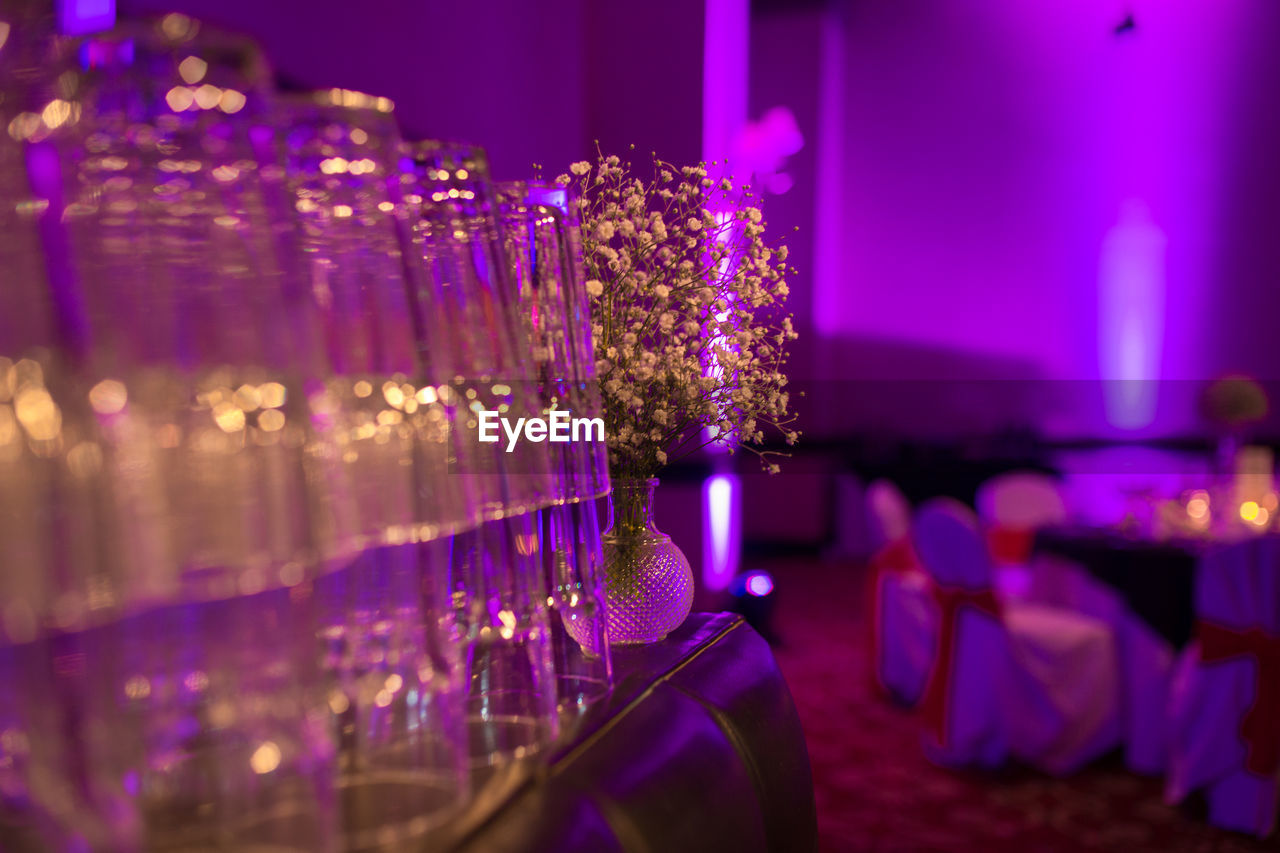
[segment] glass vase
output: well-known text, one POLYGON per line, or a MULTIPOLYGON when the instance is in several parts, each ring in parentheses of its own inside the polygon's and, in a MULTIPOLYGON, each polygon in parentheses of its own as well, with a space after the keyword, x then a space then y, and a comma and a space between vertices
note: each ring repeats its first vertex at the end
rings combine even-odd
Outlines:
POLYGON ((609 501, 609 525, 602 537, 607 589, 606 609, 610 642, 614 644, 645 644, 659 641, 682 624, 692 608, 694 590, 693 575, 689 562, 678 546, 654 525, 653 498, 658 479, 615 479, 609 501))

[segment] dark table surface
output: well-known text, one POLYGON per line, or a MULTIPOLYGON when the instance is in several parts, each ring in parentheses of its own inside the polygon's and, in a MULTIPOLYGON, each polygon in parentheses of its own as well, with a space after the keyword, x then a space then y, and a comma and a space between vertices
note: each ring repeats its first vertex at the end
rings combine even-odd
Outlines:
POLYGON ((1079 564, 1097 579, 1113 588, 1124 598, 1130 609, 1176 648, 1184 647, 1192 638, 1194 618, 1194 591, 1196 568, 1205 544, 1198 540, 1172 540, 1160 541, 1130 536, 1118 531, 1099 528, 1065 526, 1041 529, 1036 535, 1033 552, 1052 554, 1079 564))
POLYGON ((506 851, 811 851, 816 849, 816 815, 809 761, 801 726, 792 699, 767 643, 735 614, 692 614, 682 627, 659 644, 614 649, 615 690, 584 713, 561 743, 544 758, 526 761, 485 788, 454 830, 454 850, 472 853, 506 851))

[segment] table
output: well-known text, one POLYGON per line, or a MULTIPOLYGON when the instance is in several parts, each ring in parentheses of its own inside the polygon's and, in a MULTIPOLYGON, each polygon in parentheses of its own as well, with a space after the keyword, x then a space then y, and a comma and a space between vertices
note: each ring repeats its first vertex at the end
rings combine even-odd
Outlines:
POLYGON ((1158 541, 1128 536, 1118 531, 1076 526, 1042 528, 1035 536, 1032 553, 1053 555, 1077 564, 1095 578, 1111 587, 1124 599, 1130 610, 1176 648, 1184 647, 1192 638, 1195 614, 1194 591, 1196 568, 1205 543, 1195 540, 1176 540, 1158 541))
POLYGON ((736 614, 692 614, 684 625, 660 644, 615 649, 615 690, 581 717, 564 741, 544 759, 518 764, 509 777, 493 781, 452 829, 450 849, 463 853, 498 853, 502 851, 811 851, 816 849, 816 815, 809 761, 801 726, 792 699, 767 643, 736 614))

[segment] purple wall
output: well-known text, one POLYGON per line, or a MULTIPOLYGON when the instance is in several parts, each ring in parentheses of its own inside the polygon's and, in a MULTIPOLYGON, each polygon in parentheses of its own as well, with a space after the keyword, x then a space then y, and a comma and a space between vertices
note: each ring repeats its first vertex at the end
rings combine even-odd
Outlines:
MULTIPOLYGON (((1280 193, 1280 116, 1269 103, 1280 82, 1280 5, 1268 0, 1171 0, 1159 3, 991 0, 975 5, 916 0, 836 3, 757 2, 751 19, 750 119, 779 104, 794 111, 807 144, 788 164, 795 188, 766 202, 771 229, 788 237, 799 272, 792 294, 802 336, 794 361, 795 379, 815 383, 815 393, 801 403, 810 433, 918 427, 922 400, 871 400, 902 380, 1074 382, 1005 397, 1005 420, 1033 420, 1059 434, 1140 434, 1194 430, 1192 382, 1231 370, 1280 379, 1272 319, 1280 314, 1280 289, 1271 284, 1280 256, 1274 200, 1280 193), (1162 380, 1155 400, 1121 401, 1136 429, 1118 429, 1098 377, 1162 380), (1055 407, 1014 401, 1046 394, 1069 400, 1055 407), (1125 7, 1135 12, 1134 31, 1114 33, 1125 7)), ((668 0, 637 6, 574 0, 461 4, 373 0, 357 5, 329 0, 120 0, 122 13, 179 9, 259 36, 281 74, 307 85, 338 85, 389 95, 412 135, 473 139, 489 147, 498 177, 524 176, 537 161, 551 174, 592 151, 595 138, 608 150, 624 151, 629 142, 682 162, 701 155, 703 8, 668 0)), ((940 429, 986 428, 992 412, 958 411, 925 424, 940 429)))
MULTIPOLYGON (((815 249, 811 322, 824 337, 812 347, 810 378, 830 382, 871 379, 955 379, 957 363, 965 365, 961 379, 1057 383, 1033 392, 1069 401, 1055 407, 1019 408, 1009 419, 1046 413, 1040 424, 1059 434, 1148 435, 1196 430, 1194 381, 1237 370, 1272 379, 1280 374, 1280 349, 1273 344, 1280 289, 1271 284, 1280 254, 1274 202, 1280 182, 1280 117, 1267 106, 1280 79, 1280 5, 1259 0, 1134 3, 1136 29, 1116 34, 1126 4, 1000 0, 971 5, 903 0, 893 3, 851 3, 762 14, 753 23, 753 86, 791 90, 807 137, 818 140, 812 231, 824 235, 815 249), (1135 393, 1136 381, 1110 400, 1097 379, 1160 380, 1158 387, 1135 393), (815 62, 822 69, 817 119, 804 116, 811 104, 815 62)), ((867 405, 818 411, 818 431, 866 427, 867 405)), ((875 387, 854 385, 843 389, 843 401, 875 387)))
POLYGON ((1245 4, 1240 36, 1231 47, 1235 78, 1230 92, 1223 94, 1230 108, 1230 128, 1222 150, 1224 161, 1214 179, 1219 202, 1211 263, 1214 274, 1204 320, 1220 333, 1210 341, 1214 351, 1227 368, 1249 370, 1265 379, 1280 380, 1280 340, 1276 320, 1280 313, 1280 236, 1280 155, 1280 112, 1277 108, 1277 95, 1280 91, 1280 4, 1260 0, 1245 4))
POLYGON ((596 139, 606 153, 628 154, 628 146, 635 144, 634 162, 642 163, 652 150, 666 160, 686 165, 701 160, 703 3, 671 0, 637 3, 626 3, 586 0, 586 78, 573 83, 585 87, 585 125, 593 154, 596 139))

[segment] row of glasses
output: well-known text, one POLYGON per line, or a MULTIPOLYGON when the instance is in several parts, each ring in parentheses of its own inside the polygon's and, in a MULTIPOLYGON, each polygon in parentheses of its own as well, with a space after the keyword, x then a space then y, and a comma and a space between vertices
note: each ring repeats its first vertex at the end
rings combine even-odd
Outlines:
POLYGON ((75 521, 79 549, 53 559, 48 591, 30 603, 44 632, 17 653, 35 658, 30 676, 51 682, 67 748, 30 779, 37 824, 52 824, 95 849, 158 849, 265 844, 324 850, 335 836, 331 791, 333 752, 318 678, 309 575, 327 557, 359 550, 349 507, 323 382, 326 372, 308 292, 296 287, 296 259, 283 252, 252 136, 269 111, 266 66, 250 43, 202 29, 192 20, 172 15, 160 22, 60 44, 62 52, 46 64, 52 87, 28 87, 25 96, 39 100, 9 121, 10 136, 22 143, 32 192, 44 204, 40 225, 48 283, 59 319, 52 348, 68 366, 43 393, 37 415, 62 427, 47 441, 28 429, 28 448, 85 482, 83 499, 54 494, 47 503, 59 532, 75 521))
POLYGON ((421 842, 453 811, 466 791, 459 668, 446 632, 436 537, 474 522, 463 479, 448 475, 455 451, 448 407, 439 392, 450 374, 423 346, 439 342, 433 315, 416 319, 409 309, 410 296, 426 286, 418 259, 406 253, 409 215, 401 190, 400 145, 388 100, 341 89, 277 97, 278 128, 265 161, 282 164, 288 211, 279 217, 296 225, 285 237, 297 241, 302 275, 321 322, 340 457, 352 495, 364 549, 345 566, 317 581, 324 672, 337 740, 339 808, 344 849, 369 849, 421 842))
MULTIPOLYGON (((535 203, 552 212, 555 237, 554 244, 558 258, 560 288, 562 292, 564 324, 570 357, 563 368, 567 372, 570 404, 574 411, 590 417, 603 414, 603 403, 597 377, 592 336, 592 319, 585 278, 580 214, 582 198, 570 188, 542 182, 525 182, 524 187, 528 203, 535 203)), ((601 440, 577 444, 573 449, 577 456, 576 481, 570 496, 581 500, 605 497, 610 491, 607 444, 601 440)))
POLYGON ((34 74, 6 94, 0 204, 6 265, 21 272, 18 286, 0 288, 23 321, 0 326, 0 545, 14 571, 0 579, 0 676, 17 688, 0 699, 0 825, 49 845, 128 850, 266 844, 288 849, 370 849, 427 838, 476 781, 545 746, 557 733, 556 700, 580 703, 585 693, 555 689, 567 672, 609 678, 604 637, 576 640, 596 668, 574 669, 557 653, 548 606, 548 553, 595 553, 577 503, 540 517, 535 510, 570 498, 568 481, 554 482, 547 446, 523 444, 515 453, 474 440, 477 411, 539 412, 535 372, 483 151, 438 143, 401 147, 385 100, 340 91, 281 98, 268 89, 265 65, 252 45, 174 14, 155 23, 79 40, 48 39, 34 74))
POLYGON ((341 537, 351 530, 349 491, 334 460, 335 435, 323 384, 325 369, 315 318, 289 257, 277 244, 266 184, 253 149, 253 130, 269 113, 268 73, 255 47, 247 41, 200 29, 192 20, 173 15, 153 26, 134 26, 78 41, 57 77, 75 100, 73 116, 41 140, 39 128, 27 142, 32 185, 49 203, 45 254, 59 309, 75 336, 61 347, 73 354, 76 374, 94 382, 88 399, 113 448, 129 448, 131 465, 109 472, 116 493, 137 499, 140 530, 130 539, 147 543, 132 571, 157 571, 157 578, 123 578, 126 594, 158 587, 156 600, 218 598, 276 583, 323 554, 353 552, 363 543, 341 537))
MULTIPOLYGON (((568 366, 574 409, 590 417, 602 417, 604 409, 594 355, 592 315, 586 286, 581 219, 582 198, 563 187, 533 184, 529 196, 559 211, 563 229, 559 248, 565 258, 562 262, 567 336, 572 342, 573 358, 568 366)), ((568 513, 568 524, 573 532, 572 545, 577 549, 578 577, 594 585, 599 606, 596 617, 600 620, 599 639, 592 632, 587 642, 577 639, 584 649, 595 643, 608 644, 604 561, 601 537, 602 526, 598 514, 598 500, 611 492, 607 443, 600 440, 576 446, 578 466, 575 470, 579 479, 568 513)), ((611 662, 607 662, 603 672, 608 688, 614 683, 611 662)), ((591 675, 600 673, 598 668, 585 670, 591 675)), ((600 696, 599 687, 592 689, 592 695, 600 696)))
MULTIPOLYGON (((83 504, 82 497, 94 492, 57 463, 63 431, 63 408, 57 405, 50 390, 63 384, 67 360, 55 347, 60 337, 53 289, 48 285, 42 247, 42 214, 49 200, 35 196, 27 179, 28 152, 15 108, 24 105, 24 90, 30 80, 43 84, 42 68, 54 29, 51 12, 30 3, 6 9, 0 27, 0 110, 0 254, 5 271, 0 286, 0 562, 0 714, 0 838, 18 849, 37 849, 43 843, 65 847, 74 839, 65 819, 75 812, 78 798, 60 769, 71 765, 75 744, 65 737, 58 683, 49 673, 49 645, 40 622, 53 611, 55 570, 59 537, 73 516, 55 512, 54 499, 83 504)), ((83 834, 94 835, 97 829, 86 827, 83 834)))
MULTIPOLYGON (((536 752, 554 737, 558 721, 545 717, 553 696, 563 707, 579 709, 606 691, 610 677, 599 581, 599 545, 593 503, 553 507, 544 518, 520 512, 546 497, 547 454, 537 447, 515 458, 489 452, 472 438, 477 410, 496 405, 499 411, 546 411, 547 394, 581 398, 588 383, 565 382, 579 368, 572 364, 573 330, 562 329, 580 303, 572 298, 572 262, 565 225, 557 211, 538 209, 534 218, 494 219, 484 200, 491 198, 483 152, 464 146, 422 142, 411 149, 411 177, 401 179, 406 204, 419 211, 405 254, 421 252, 429 274, 406 277, 411 297, 423 311, 412 312, 420 353, 451 353, 429 361, 437 369, 454 370, 450 389, 441 383, 437 396, 454 400, 453 437, 470 492, 481 496, 481 519, 494 515, 479 531, 453 539, 447 594, 456 615, 452 628, 463 658, 462 675, 468 694, 468 744, 473 784, 516 757, 536 752), (557 369, 548 374, 545 341, 557 338, 557 369), (536 284, 517 260, 527 254, 537 262, 536 284), (512 234, 527 234, 533 224, 533 240, 524 249, 512 245, 512 234), (549 689, 546 649, 552 649, 556 690, 549 689), (525 351, 534 356, 522 372, 512 374, 525 351), (540 588, 549 589, 550 620, 546 619, 540 588), (511 326, 513 304, 517 321, 543 317, 539 323, 511 326), (457 335, 458 329, 483 332, 477 337, 457 335), (449 322, 442 328, 430 322, 442 315, 449 322)), ((568 465, 550 491, 566 500, 577 499, 582 465, 568 465)), ((325 147, 319 173, 344 174, 357 159, 325 147)), ((298 206, 308 210, 324 193, 301 193, 298 206)), ((328 128, 330 140, 366 136, 328 128)), ((360 95, 338 91, 343 106, 350 108, 360 95)), ((314 163, 297 170, 301 176, 315 172, 314 163)), ((292 138, 288 150, 300 150, 292 138)))
POLYGON ((429 289, 418 296, 419 311, 439 313, 449 354, 444 360, 455 368, 450 394, 465 470, 458 470, 479 502, 481 520, 493 520, 534 510, 554 499, 554 489, 548 445, 524 441, 511 442, 501 429, 495 442, 480 441, 480 419, 482 411, 512 418, 539 411, 531 392, 533 374, 529 338, 519 321, 511 283, 498 200, 484 150, 473 146, 431 141, 410 144, 405 163, 413 179, 406 196, 415 210, 412 235, 414 250, 421 253, 427 269, 429 289))
POLYGON ((512 442, 501 432, 493 443, 479 440, 482 412, 512 418, 543 413, 538 385, 537 344, 524 322, 511 259, 510 228, 498 190, 490 179, 486 153, 472 145, 430 141, 410 145, 408 162, 416 181, 408 196, 420 212, 413 234, 435 288, 422 302, 437 309, 446 322, 454 366, 455 429, 468 465, 462 475, 481 502, 480 527, 453 539, 448 585, 454 612, 453 632, 461 649, 466 690, 469 763, 473 789, 507 784, 523 765, 519 760, 537 754, 557 737, 560 661, 543 565, 541 517, 536 510, 552 502, 564 488, 548 443, 512 442))
POLYGON ((415 248, 423 254, 431 290, 418 301, 426 309, 434 308, 443 319, 454 373, 450 387, 461 459, 458 475, 479 500, 481 525, 452 539, 447 591, 453 604, 452 632, 461 654, 465 688, 469 774, 473 790, 512 784, 527 763, 557 737, 560 726, 546 580, 542 573, 538 508, 553 499, 557 485, 548 444, 510 443, 504 434, 493 442, 480 441, 480 420, 484 412, 512 418, 541 412, 533 393, 532 341, 521 322, 512 282, 501 204, 482 148, 428 140, 410 145, 406 163, 414 180, 406 195, 418 213, 413 232, 415 248))
MULTIPOLYGON (((568 449, 571 477, 565 504, 548 510, 545 559, 554 608, 565 627, 556 653, 562 706, 578 710, 606 694, 613 681, 605 607, 605 579, 597 499, 610 492, 607 445, 600 434, 596 440, 571 444, 568 449)), ((539 248, 544 262, 531 267, 545 283, 537 290, 555 305, 541 310, 546 317, 559 317, 563 328, 561 355, 556 372, 569 409, 584 418, 601 417, 603 410, 593 351, 591 314, 584 272, 579 197, 567 187, 538 182, 512 184, 513 194, 531 214, 532 245, 539 248)))
POLYGON ((285 129, 277 135, 304 264, 301 272, 322 322, 324 346, 334 378, 330 389, 344 418, 340 436, 343 462, 349 467, 365 537, 426 540, 475 522, 474 502, 461 479, 447 476, 459 453, 447 385, 458 370, 447 358, 447 332, 437 311, 413 311, 415 298, 434 289, 410 240, 409 207, 404 197, 405 175, 399 170, 402 147, 388 100, 343 89, 278 97, 277 108, 285 129))
MULTIPOLYGON (((580 379, 582 362, 592 360, 579 326, 590 319, 583 311, 585 293, 575 271, 569 226, 564 209, 555 205, 557 188, 534 183, 514 182, 498 186, 513 291, 521 323, 530 342, 534 375, 529 390, 543 418, 558 412, 578 429, 600 413, 599 401, 590 399, 586 387, 597 387, 580 379)), ((562 708, 579 712, 606 693, 611 683, 611 658, 605 629, 603 572, 591 483, 593 450, 604 446, 603 437, 588 434, 580 440, 548 445, 558 500, 542 512, 539 521, 543 570, 549 592, 550 619, 559 700, 562 708)))

